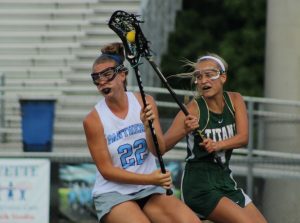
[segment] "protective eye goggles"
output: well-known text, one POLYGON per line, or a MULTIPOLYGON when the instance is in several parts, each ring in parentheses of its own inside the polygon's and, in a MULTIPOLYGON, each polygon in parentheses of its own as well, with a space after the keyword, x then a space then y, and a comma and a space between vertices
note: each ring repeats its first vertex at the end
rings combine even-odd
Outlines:
POLYGON ((91 76, 95 85, 99 85, 100 83, 100 81, 109 82, 115 79, 116 75, 120 72, 123 71, 127 72, 127 68, 122 64, 114 67, 109 67, 100 72, 96 73, 92 73, 91 76))
POLYGON ((222 74, 225 73, 220 71, 220 70, 213 68, 209 68, 211 69, 199 70, 195 70, 193 74, 197 79, 198 80, 202 80, 204 77, 211 80, 215 80, 219 78, 221 73, 222 74))

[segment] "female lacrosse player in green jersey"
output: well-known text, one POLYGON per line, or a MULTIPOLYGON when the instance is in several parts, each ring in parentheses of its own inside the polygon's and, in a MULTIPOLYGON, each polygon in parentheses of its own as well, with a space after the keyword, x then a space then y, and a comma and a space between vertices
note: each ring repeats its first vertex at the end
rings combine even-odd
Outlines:
POLYGON ((189 63, 195 69, 191 74, 192 80, 196 87, 199 96, 188 103, 187 108, 190 114, 186 117, 182 111, 178 113, 169 129, 164 136, 166 145, 166 150, 169 150, 186 135, 187 141, 187 153, 186 164, 182 182, 182 197, 184 201, 199 217, 208 219, 218 223, 222 222, 227 223, 265 223, 266 220, 242 189, 238 188, 229 168, 229 162, 233 149, 245 146, 248 142, 248 122, 246 106, 241 95, 236 92, 227 92, 223 91, 223 86, 226 82, 228 65, 223 59, 214 54, 209 54, 199 58, 196 63, 189 63), (198 129, 203 138, 203 142, 200 141, 200 137, 194 134, 194 129, 198 129))

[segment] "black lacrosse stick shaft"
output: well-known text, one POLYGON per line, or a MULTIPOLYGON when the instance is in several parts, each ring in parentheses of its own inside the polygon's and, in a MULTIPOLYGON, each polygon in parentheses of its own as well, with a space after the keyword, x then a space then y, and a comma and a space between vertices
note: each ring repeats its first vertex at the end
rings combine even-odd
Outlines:
MULTIPOLYGON (((148 122, 154 145, 155 145, 155 151, 157 155, 157 157, 162 173, 164 174, 166 173, 166 169, 164 163, 161 153, 159 149, 159 146, 156 134, 153 126, 153 123, 150 119, 148 122)), ((138 66, 135 66, 134 69, 138 85, 141 95, 144 107, 146 107, 147 106, 145 97, 146 97, 143 86, 140 73, 139 74, 138 66)), ((167 189, 166 192, 167 195, 172 195, 173 193, 174 192, 170 189, 167 189)))
POLYGON ((176 95, 176 94, 171 87, 158 67, 153 60, 147 57, 146 58, 152 67, 158 75, 161 80, 165 85, 168 90, 172 96, 173 98, 179 106, 180 108, 186 116, 190 114, 189 113, 187 109, 179 100, 176 95))
MULTIPOLYGON (((112 15, 108 23, 108 25, 120 38, 124 46, 125 50, 125 55, 128 61, 134 69, 139 88, 143 102, 145 108, 146 106, 146 101, 142 83, 141 76, 138 69, 139 63, 140 58, 145 55, 149 54, 148 42, 144 36, 139 25, 142 21, 137 19, 137 16, 120 10, 116 10, 112 15), (129 32, 133 32, 134 40, 128 40, 127 35, 129 32)), ((152 136, 153 142, 155 146, 156 153, 162 173, 166 173, 165 165, 164 164, 161 153, 160 153, 158 141, 155 132, 152 121, 149 121, 149 126, 152 136)), ((169 188, 166 192, 167 195, 172 195, 173 191, 169 188)))
MULTIPOLYGON (((186 116, 190 114, 189 113, 187 109, 179 100, 176 94, 170 86, 166 79, 162 73, 159 69, 155 62, 149 57, 145 57, 155 71, 170 93, 173 98, 179 106, 182 111, 186 116)), ((223 169, 227 168, 226 167, 223 163, 220 156, 217 153, 213 152, 213 156, 218 165, 223 169)), ((201 133, 200 130, 195 130, 194 129, 193 134, 195 137, 199 137, 201 143, 203 141, 204 137, 201 133)))

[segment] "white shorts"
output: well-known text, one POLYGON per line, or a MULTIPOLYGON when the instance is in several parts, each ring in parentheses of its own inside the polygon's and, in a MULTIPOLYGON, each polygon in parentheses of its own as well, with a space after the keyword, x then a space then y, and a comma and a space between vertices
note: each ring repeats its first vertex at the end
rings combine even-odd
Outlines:
POLYGON ((138 200, 146 197, 153 194, 162 194, 166 193, 166 190, 161 187, 153 186, 131 194, 123 194, 116 192, 112 192, 106 193, 93 197, 95 207, 97 215, 99 222, 101 222, 101 218, 106 214, 110 212, 113 207, 117 205, 126 201, 134 200, 138 200))

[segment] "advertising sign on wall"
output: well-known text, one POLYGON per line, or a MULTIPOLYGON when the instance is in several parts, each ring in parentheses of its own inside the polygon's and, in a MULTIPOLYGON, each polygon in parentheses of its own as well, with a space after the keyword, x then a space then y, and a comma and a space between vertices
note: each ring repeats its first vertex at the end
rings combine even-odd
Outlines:
MULTIPOLYGON (((61 216, 73 222, 81 223, 92 222, 96 222, 96 210, 95 212, 92 196, 92 190, 94 185, 96 172, 97 170, 95 165, 91 163, 83 163, 79 164, 61 164, 59 170, 59 182, 60 182, 58 191, 59 193, 59 209, 61 216)), ((174 185, 173 191, 175 196, 180 197, 180 183, 182 172, 182 162, 178 161, 165 161, 166 169, 172 173, 172 177, 174 185)))
POLYGON ((50 183, 50 161, 46 159, 7 159, 1 158, 0 161, 0 223, 49 223, 49 205, 50 183))

